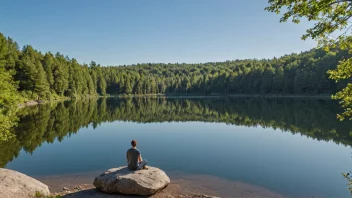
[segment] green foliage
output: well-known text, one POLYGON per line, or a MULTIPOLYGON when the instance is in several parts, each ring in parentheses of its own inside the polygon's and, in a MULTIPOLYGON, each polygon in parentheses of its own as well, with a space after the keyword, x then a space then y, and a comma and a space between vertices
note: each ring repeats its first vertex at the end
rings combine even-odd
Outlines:
POLYGON ((12 83, 8 83, 11 82, 11 77, 4 69, 0 67, 0 90, 2 90, 2 93, 0 95, 0 141, 11 139, 12 135, 9 130, 16 124, 15 107, 16 98, 18 97, 16 93, 17 93, 15 88, 12 83))
MULTIPOLYGON (((5 91, 0 92, 1 124, 0 123, 1 139, 9 139, 9 129, 16 124, 15 110, 22 97, 26 100, 53 100, 66 97, 75 98, 82 98, 87 96, 102 95, 155 95, 159 94, 172 95, 215 95, 260 94, 295 95, 325 95, 340 91, 341 95, 336 95, 336 99, 344 97, 351 89, 343 89, 348 82, 341 80, 336 84, 328 80, 326 71, 335 69, 338 62, 350 56, 347 50, 336 49, 330 52, 319 49, 312 50, 298 54, 285 55, 279 58, 257 60, 253 59, 239 60, 220 62, 212 62, 200 64, 192 64, 178 63, 174 64, 154 63, 148 63, 126 66, 107 66, 103 67, 93 61, 88 65, 79 63, 75 60, 58 53, 54 55, 50 52, 43 54, 29 45, 24 46, 20 51, 17 45, 11 38, 5 38, 1 33, 0 38, 0 88, 5 91)), ((347 100, 345 108, 350 108, 347 100)))
POLYGON ((348 187, 351 193, 352 196, 352 172, 351 172, 344 174, 345 173, 342 174, 344 178, 346 178, 348 182, 348 187))
POLYGON ((19 99, 16 88, 17 86, 12 77, 14 73, 12 69, 13 65, 13 58, 10 54, 11 52, 9 49, 9 43, 4 36, 0 33, 0 91, 1 89, 0 98, 0 141, 7 140, 14 136, 9 131, 16 123, 16 117, 15 113, 16 107, 16 103, 19 99))
POLYGON ((63 196, 60 195, 55 195, 57 196, 48 195, 50 196, 45 195, 42 193, 38 191, 36 191, 33 197, 34 198, 60 198, 63 196))
POLYGON ((178 64, 149 63, 126 66, 109 66, 103 67, 93 61, 88 65, 78 63, 76 59, 71 59, 59 53, 53 54, 49 52, 44 55, 27 45, 20 52, 11 39, 4 39, 1 45, 7 48, 7 63, 5 70, 11 75, 14 82, 20 82, 16 90, 26 99, 43 99, 50 100, 57 96, 64 97, 78 98, 89 95, 127 95, 134 94, 138 95, 161 94, 171 95, 184 94, 209 95, 219 94, 223 95, 238 94, 274 94, 289 95, 296 94, 301 95, 332 94, 346 85, 345 80, 334 84, 328 81, 326 72, 330 69, 335 69, 339 61, 350 56, 346 50, 336 50, 332 53, 317 49, 297 54, 285 55, 279 58, 258 60, 254 59, 238 60, 222 62, 212 62, 200 64, 188 64, 182 63, 178 64))
MULTIPOLYGON (((340 105, 344 108, 344 112, 343 113, 338 115, 339 120, 345 120, 343 119, 347 118, 352 121, 352 83, 348 83, 347 86, 333 96, 333 100, 334 99, 340 100, 340 105)), ((330 70, 329 72, 331 80, 332 79, 336 80, 336 82, 338 82, 347 79, 351 79, 352 73, 352 59, 346 59, 348 60, 341 61, 336 70, 330 70)))
MULTIPOLYGON (((315 22, 312 28, 307 29, 306 34, 302 35, 302 39, 312 38, 318 41, 318 46, 323 48, 327 51, 338 48, 352 52, 352 46, 351 23, 350 19, 352 16, 352 0, 295 0, 268 0, 269 6, 264 9, 278 14, 282 11, 284 12, 280 22, 285 22, 290 19, 295 23, 300 23, 301 18, 305 18, 309 21, 315 21, 315 22)), ((352 61, 349 55, 348 57, 343 57, 339 63, 339 66, 328 71, 329 77, 337 82, 344 81, 346 85, 343 89, 338 91, 332 98, 339 100, 344 110, 345 111, 337 116, 341 120, 347 118, 352 120, 352 86, 351 82, 352 70, 352 61)))

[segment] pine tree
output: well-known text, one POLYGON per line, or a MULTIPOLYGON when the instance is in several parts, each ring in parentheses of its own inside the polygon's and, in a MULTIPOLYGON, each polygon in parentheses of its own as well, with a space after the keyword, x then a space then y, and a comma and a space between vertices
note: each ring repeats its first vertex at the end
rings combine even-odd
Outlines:
POLYGON ((37 59, 35 63, 36 68, 36 72, 34 75, 34 92, 41 98, 46 99, 50 98, 50 89, 46 76, 46 74, 42 66, 40 61, 37 59))
POLYGON ((55 93, 54 86, 54 77, 52 72, 53 68, 52 69, 54 62, 54 55, 49 52, 47 53, 46 53, 42 62, 42 65, 46 73, 46 77, 50 87, 50 91, 55 93))

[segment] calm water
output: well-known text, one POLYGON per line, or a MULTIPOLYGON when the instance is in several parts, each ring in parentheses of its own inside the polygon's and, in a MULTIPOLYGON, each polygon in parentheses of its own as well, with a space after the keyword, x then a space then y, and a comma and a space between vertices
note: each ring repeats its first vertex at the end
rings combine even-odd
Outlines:
POLYGON ((100 171, 125 164, 125 153, 131 139, 137 139, 144 158, 148 159, 151 165, 159 167, 169 173, 178 172, 193 174, 207 174, 264 187, 290 197, 350 197, 346 181, 340 174, 352 170, 351 148, 352 138, 349 133, 352 129, 352 122, 340 122, 335 119, 335 114, 339 111, 337 103, 329 100, 303 99, 234 98, 192 99, 139 98, 129 99, 106 98, 76 101, 44 105, 22 109, 20 113, 21 121, 15 131, 17 138, 10 142, 0 144, 0 166, 19 171, 32 176, 38 176, 100 171))

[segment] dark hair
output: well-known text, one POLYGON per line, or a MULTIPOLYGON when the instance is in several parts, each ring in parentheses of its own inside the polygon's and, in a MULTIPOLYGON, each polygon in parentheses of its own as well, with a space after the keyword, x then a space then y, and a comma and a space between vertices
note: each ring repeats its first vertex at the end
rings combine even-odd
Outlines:
POLYGON ((132 140, 131 143, 131 144, 134 148, 137 144, 137 141, 136 140, 132 140))

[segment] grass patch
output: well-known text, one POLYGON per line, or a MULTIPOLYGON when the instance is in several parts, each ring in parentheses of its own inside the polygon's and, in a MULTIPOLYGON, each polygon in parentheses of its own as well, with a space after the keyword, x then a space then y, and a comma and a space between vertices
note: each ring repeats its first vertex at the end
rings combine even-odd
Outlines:
POLYGON ((60 198, 63 196, 59 195, 54 196, 50 195, 45 195, 42 193, 38 191, 36 191, 35 196, 34 194, 33 198, 60 198))

